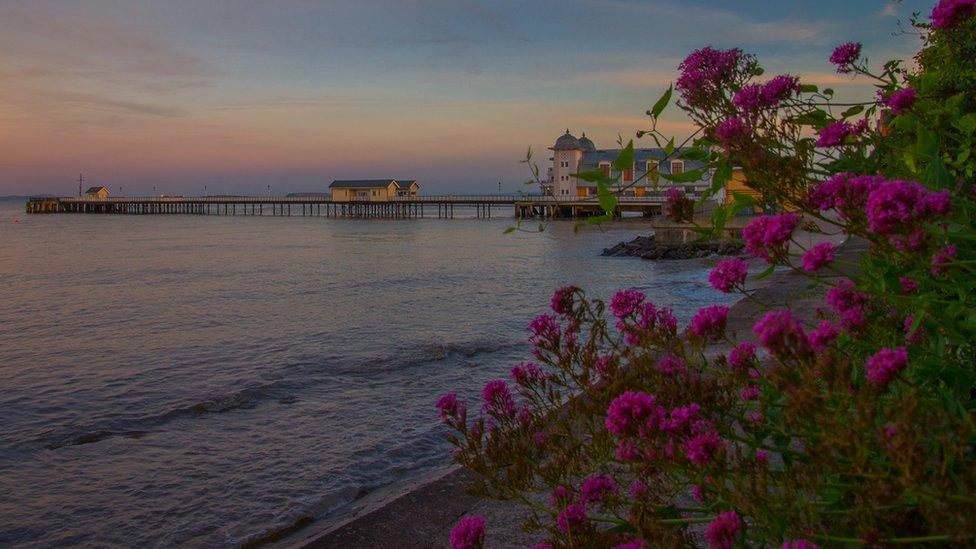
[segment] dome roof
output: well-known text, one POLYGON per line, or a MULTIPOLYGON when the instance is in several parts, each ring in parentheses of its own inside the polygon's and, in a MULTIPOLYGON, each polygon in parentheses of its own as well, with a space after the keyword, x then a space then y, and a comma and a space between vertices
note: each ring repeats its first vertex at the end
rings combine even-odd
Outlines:
POLYGON ((594 142, 585 136, 585 131, 578 140, 580 148, 587 152, 592 152, 596 150, 594 142))
POLYGON ((553 148, 555 150, 577 150, 582 149, 578 140, 574 136, 570 134, 568 128, 566 133, 557 139, 553 148))

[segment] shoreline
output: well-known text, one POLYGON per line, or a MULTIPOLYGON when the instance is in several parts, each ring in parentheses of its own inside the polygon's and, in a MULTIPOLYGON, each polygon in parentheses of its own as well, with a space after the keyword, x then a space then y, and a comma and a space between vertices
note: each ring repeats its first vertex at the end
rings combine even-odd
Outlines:
MULTIPOLYGON (((421 548, 446 546, 451 529, 460 517, 470 514, 484 514, 488 525, 487 547, 530 546, 543 540, 543 533, 537 532, 530 534, 521 531, 522 506, 512 502, 480 499, 464 492, 474 474, 455 465, 449 465, 438 473, 419 480, 411 487, 400 487, 400 494, 369 503, 354 502, 360 507, 340 522, 305 528, 274 545, 299 549, 316 549, 347 546, 421 548)), ((752 326, 766 310, 756 302, 762 301, 772 308, 790 307, 800 317, 806 320, 815 319, 816 311, 822 304, 823 288, 810 288, 808 278, 791 271, 779 270, 754 286, 754 299, 742 298, 731 307, 726 331, 735 339, 750 338, 752 326)), ((838 260, 856 261, 866 249, 866 242, 848 241, 838 248, 838 260)), ((836 278, 842 275, 823 273, 824 278, 836 278)), ((821 240, 821 236, 810 234, 811 241, 821 240)), ((374 495, 368 494, 362 501, 369 499, 374 495)))

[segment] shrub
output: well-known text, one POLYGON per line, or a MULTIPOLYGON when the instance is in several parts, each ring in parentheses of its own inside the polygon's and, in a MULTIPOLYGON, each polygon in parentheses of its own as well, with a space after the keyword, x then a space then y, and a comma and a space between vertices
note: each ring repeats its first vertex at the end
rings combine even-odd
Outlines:
MULTIPOLYGON (((468 419, 465 406, 450 395, 439 403, 442 418, 454 429, 455 460, 478 474, 475 492, 525 503, 528 528, 545 531, 550 546, 660 546, 706 542, 713 547, 749 545, 807 548, 819 544, 972 543, 976 535, 976 275, 976 150, 976 89, 971 62, 976 35, 973 1, 942 0, 932 13, 933 24, 915 22, 925 37, 915 72, 892 60, 875 73, 865 64, 859 43, 842 44, 829 58, 840 70, 873 81, 879 97, 837 111, 832 93, 783 74, 761 83, 759 62, 740 50, 699 49, 679 65, 679 106, 702 128, 689 153, 708 160, 719 189, 735 165, 743 168, 763 207, 781 212, 756 218, 742 231, 747 251, 771 266, 785 266, 807 276, 826 294, 821 319, 803 319, 787 309, 767 311, 753 326, 754 341, 733 341, 725 332, 727 309, 708 306, 681 332, 672 313, 634 290, 620 291, 606 307, 574 287, 561 288, 552 299, 553 315, 541 315, 530 324, 536 363, 515 367, 511 387, 504 380, 489 383, 479 417, 468 419), (805 219, 822 230, 868 241, 869 249, 841 278, 835 247, 821 244, 805 250, 793 233, 805 219)), ((709 279, 720 291, 743 291, 743 264, 723 261, 709 279)), ((713 231, 738 211, 756 206, 751 197, 740 195, 714 213, 713 231)))

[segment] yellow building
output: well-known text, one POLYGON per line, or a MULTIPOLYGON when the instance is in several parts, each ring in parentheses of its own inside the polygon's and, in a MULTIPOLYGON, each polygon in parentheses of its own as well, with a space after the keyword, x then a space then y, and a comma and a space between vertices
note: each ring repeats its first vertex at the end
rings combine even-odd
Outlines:
POLYGON ((109 196, 109 192, 107 188, 103 186, 98 186, 94 187, 90 187, 85 193, 85 198, 104 199, 109 196))
POLYGON ((732 172, 732 176, 725 184, 725 195, 726 203, 730 204, 734 201, 734 197, 733 193, 738 193, 748 195, 752 197, 758 202, 760 201, 762 196, 759 191, 749 186, 743 169, 739 167, 735 167, 732 172))
POLYGON ((404 197, 415 196, 419 193, 420 185, 414 180, 408 180, 398 181, 394 179, 376 179, 372 180, 335 180, 330 185, 332 201, 368 201, 372 202, 393 200, 404 197))

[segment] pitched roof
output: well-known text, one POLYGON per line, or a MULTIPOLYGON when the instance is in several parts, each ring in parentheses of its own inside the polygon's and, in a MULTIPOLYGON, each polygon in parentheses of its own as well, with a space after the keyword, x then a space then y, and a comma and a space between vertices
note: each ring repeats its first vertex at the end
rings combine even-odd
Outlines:
POLYGON ((396 180, 395 181, 398 187, 403 188, 408 188, 418 182, 415 180, 398 180, 400 179, 396 180))
MULTIPOLYGON (((620 153, 620 149, 610 149, 585 152, 579 166, 579 172, 591 171, 599 168, 600 163, 612 163, 620 153)), ((646 171, 646 162, 651 161, 660 161, 667 156, 663 148, 642 148, 634 150, 635 160, 635 172, 640 174, 646 171)), ((680 158, 680 153, 684 149, 679 149, 676 154, 672 156, 670 160, 683 162, 685 171, 701 168, 706 165, 700 161, 680 158)), ((658 166, 659 173, 671 174, 671 164, 669 160, 658 166)))
POLYGON ((102 186, 94 186, 89 188, 86 192, 86 194, 93 194, 98 192, 103 189, 107 191, 109 190, 106 187, 102 186))
POLYGON ((334 180, 329 186, 329 188, 370 188, 387 187, 392 183, 397 182, 393 179, 371 179, 369 180, 334 180))

